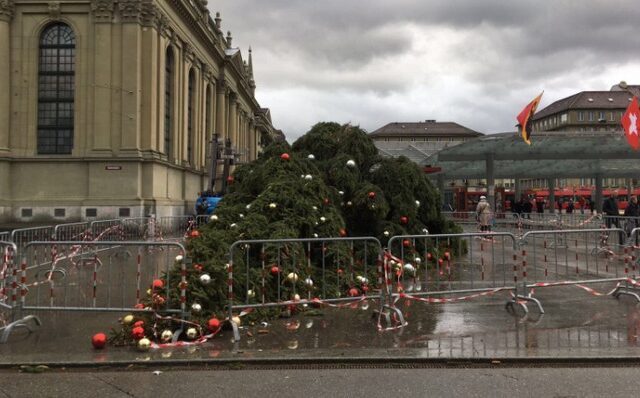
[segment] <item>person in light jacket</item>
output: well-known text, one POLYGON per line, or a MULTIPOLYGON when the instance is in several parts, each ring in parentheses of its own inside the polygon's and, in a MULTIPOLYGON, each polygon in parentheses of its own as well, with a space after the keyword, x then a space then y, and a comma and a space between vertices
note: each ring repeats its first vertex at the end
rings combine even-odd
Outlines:
POLYGON ((480 226, 480 230, 484 232, 491 232, 491 210, 490 205, 487 201, 485 196, 481 196, 478 204, 476 210, 476 215, 478 222, 480 226))

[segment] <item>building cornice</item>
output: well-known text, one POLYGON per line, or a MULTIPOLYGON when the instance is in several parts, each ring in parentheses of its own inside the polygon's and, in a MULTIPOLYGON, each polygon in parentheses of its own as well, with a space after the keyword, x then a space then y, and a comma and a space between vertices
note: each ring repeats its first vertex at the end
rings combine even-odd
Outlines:
POLYGON ((91 8, 93 15, 95 23, 111 23, 113 18, 114 8, 115 10, 115 4, 114 0, 92 0, 91 4, 91 8))

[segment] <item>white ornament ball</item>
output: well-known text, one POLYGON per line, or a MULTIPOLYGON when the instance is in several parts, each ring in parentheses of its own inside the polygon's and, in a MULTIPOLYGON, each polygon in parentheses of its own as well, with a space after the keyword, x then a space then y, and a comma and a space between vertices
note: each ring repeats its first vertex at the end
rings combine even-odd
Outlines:
POLYGON ((339 195, 344 195, 344 191, 338 191, 339 195))
POLYGON ((422 231, 424 235, 428 235, 429 233, 428 229, 424 228, 422 231))
POLYGON ((410 263, 406 263, 403 268, 404 270, 404 272, 412 274, 415 273, 415 267, 410 263))
POLYGON ((418 208, 421 204, 422 203, 418 200, 416 200, 415 203, 418 208))
POLYGON ((244 214, 240 213, 239 216, 240 219, 243 219, 244 218, 244 214))
POLYGON ((192 312, 197 313, 201 312, 202 308, 202 306, 198 303, 193 303, 191 307, 192 312))
POLYGON ((300 301, 300 299, 301 299, 299 294, 295 294, 292 296, 292 300, 295 301, 300 301))
POLYGON ((356 165, 355 161, 353 160, 348 160, 346 163, 347 166, 350 167, 355 167, 356 165))
POLYGON ((147 351, 149 350, 151 345, 151 341, 147 338, 146 337, 141 339, 138 342, 138 350, 143 351, 147 351))
POLYGON ((309 174, 308 174, 304 176, 305 180, 312 180, 313 178, 313 176, 309 174))
POLYGON ((178 255, 175 257, 175 261, 177 262, 181 262, 183 260, 183 256, 182 255, 178 255))
POLYGON ((240 326, 242 323, 242 321, 240 317, 238 316, 233 316, 232 318, 232 322, 236 324, 238 326, 240 326))
POLYGON ((205 273, 205 274, 200 275, 199 280, 203 285, 207 285, 211 282, 211 278, 210 275, 205 273))
POLYGON ((298 280, 298 275, 296 273, 292 272, 287 275, 287 280, 291 283, 296 283, 298 280))
POLYGON ((196 329, 194 328, 188 328, 186 332, 186 336, 190 339, 194 339, 197 337, 198 333, 196 329))
POLYGON ((314 233, 313 236, 314 238, 318 238, 320 236, 316 233, 314 233))
POLYGON ((315 160, 315 156, 312 154, 310 154, 306 157, 310 160, 315 160))
POLYGON ((359 275, 357 276, 356 277, 356 281, 360 283, 362 283, 364 279, 364 277, 359 275))
POLYGON ((318 209, 317 206, 312 206, 313 211, 314 210, 317 210, 318 209))
POLYGON ((247 204, 246 207, 247 211, 248 210, 251 208, 251 204, 247 204))
POLYGON ((312 279, 308 277, 304 281, 305 286, 310 287, 308 288, 313 287, 314 283, 312 279))
POLYGON ((274 209, 278 206, 277 205, 276 203, 270 203, 269 206, 269 208, 274 209))
POLYGON ((235 223, 233 223, 231 224, 230 225, 231 228, 236 228, 237 226, 237 224, 235 223))
POLYGON ((388 237, 390 234, 390 232, 385 230, 383 233, 385 237, 388 237))
POLYGON ((415 257, 414 262, 417 264, 421 264, 422 261, 420 257, 415 257))
POLYGON ((172 338, 173 336, 173 332, 170 330, 164 330, 161 334, 161 341, 167 343, 165 342, 169 342, 172 338))
POLYGON ((254 298, 255 296, 255 291, 250 289, 250 290, 247 291, 247 297, 250 298, 254 298))
POLYGON ((323 216, 324 217, 320 217, 320 221, 324 223, 326 220, 327 219, 323 216))
POLYGON ((211 215, 210 217, 210 221, 216 221, 218 220, 218 216, 216 215, 211 215))
POLYGON ((346 204, 348 205, 346 206, 352 206, 352 202, 350 201, 349 200, 346 204))

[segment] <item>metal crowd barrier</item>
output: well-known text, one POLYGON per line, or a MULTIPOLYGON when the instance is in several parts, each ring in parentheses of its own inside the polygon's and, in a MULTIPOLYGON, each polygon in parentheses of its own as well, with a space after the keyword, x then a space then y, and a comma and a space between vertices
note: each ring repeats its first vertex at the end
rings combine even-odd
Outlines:
POLYGON ((54 236, 55 240, 62 241, 66 240, 69 241, 78 241, 85 240, 88 236, 90 232, 90 227, 88 222, 79 222, 77 223, 71 223, 56 225, 54 228, 54 236))
POLYGON ((5 232, 0 232, 0 242, 9 242, 10 236, 10 232, 8 231, 3 231, 5 232))
MULTIPOLYGON (((162 277, 169 278, 177 255, 185 256, 186 251, 181 244, 174 242, 86 242, 60 241, 53 244, 49 242, 29 242, 21 252, 19 295, 12 305, 20 311, 75 311, 108 312, 145 311, 135 306, 141 302, 153 280, 162 277)), ((166 279, 163 298, 164 304, 155 308, 162 313, 185 314, 185 302, 171 295, 170 289, 171 281, 166 279)), ((185 273, 187 260, 183 260, 180 265, 185 273)), ((181 296, 185 295, 186 286, 182 286, 181 296)))
POLYGON ((192 214, 187 216, 170 216, 157 218, 156 223, 156 233, 155 231, 156 240, 163 239, 176 239, 185 237, 189 232, 206 224, 209 220, 209 216, 201 215, 193 216, 192 214))
POLYGON ((429 297, 456 294, 465 294, 464 299, 469 299, 469 295, 492 294, 502 290, 514 290, 517 277, 514 271, 516 266, 517 238, 512 233, 498 232, 489 233, 473 233, 430 235, 415 235, 393 236, 388 243, 388 253, 386 257, 393 276, 392 283, 393 295, 411 299, 427 297, 426 302, 450 302, 454 299, 433 299, 429 297))
POLYGON ((10 241, 16 244, 18 250, 22 250, 29 242, 36 241, 52 241, 55 239, 53 226, 44 226, 40 227, 36 227, 28 228, 16 229, 11 232, 10 241))
MULTIPOLYGON (((393 310, 386 306, 386 285, 383 273, 381 257, 382 249, 380 242, 374 237, 344 238, 283 239, 277 240, 244 240, 233 243, 229 250, 228 281, 228 310, 236 342, 240 339, 238 325, 233 321, 235 311, 256 308, 284 307, 302 305, 341 307, 361 303, 368 306, 368 300, 379 300, 379 326, 383 316, 390 325, 393 310)), ((395 312, 397 322, 404 324, 401 312, 395 312)))
POLYGON ((17 246, 13 243, 0 241, 0 343, 6 343, 12 331, 15 329, 25 328, 31 332, 34 330, 31 326, 32 321, 36 326, 40 325, 40 321, 37 317, 30 315, 19 318, 14 310, 15 304, 18 296, 19 288, 18 270, 15 263, 15 258, 17 251, 17 246))

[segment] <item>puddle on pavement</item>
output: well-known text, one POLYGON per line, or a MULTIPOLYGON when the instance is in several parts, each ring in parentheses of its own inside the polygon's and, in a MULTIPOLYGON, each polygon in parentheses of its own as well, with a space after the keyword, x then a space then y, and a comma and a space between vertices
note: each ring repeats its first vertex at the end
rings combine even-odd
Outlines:
POLYGON ((395 331, 379 332, 376 327, 376 302, 370 302, 366 310, 361 303, 356 308, 322 309, 323 316, 296 315, 291 318, 274 319, 267 324, 243 325, 240 342, 232 342, 232 332, 226 331, 200 346, 158 349, 142 354, 131 347, 109 347, 102 351, 94 351, 89 344, 92 333, 117 327, 118 314, 41 314, 43 324, 36 333, 19 332, 11 336, 9 343, 0 345, 1 362, 17 363, 39 361, 76 361, 105 362, 121 360, 169 360, 212 358, 233 358, 371 356, 401 356, 446 358, 479 357, 574 356, 578 357, 623 356, 640 356, 640 310, 637 304, 628 298, 617 300, 610 297, 593 297, 578 289, 567 287, 538 293, 547 313, 541 316, 532 308, 528 317, 510 315, 504 308, 506 294, 458 304, 435 305, 413 302, 400 305, 408 323, 406 327, 395 331))

